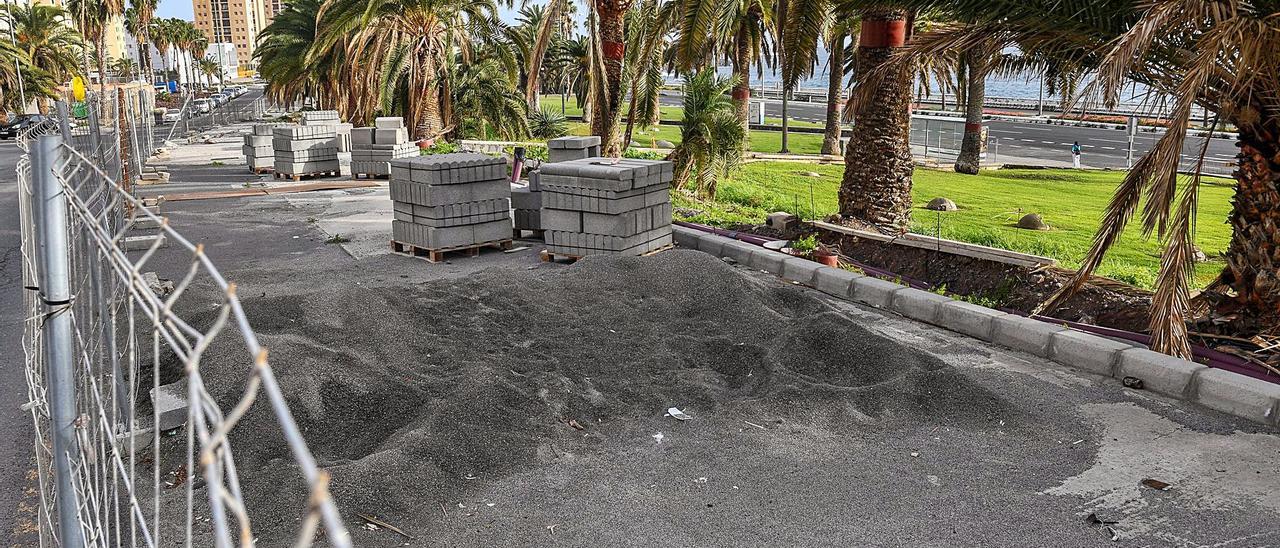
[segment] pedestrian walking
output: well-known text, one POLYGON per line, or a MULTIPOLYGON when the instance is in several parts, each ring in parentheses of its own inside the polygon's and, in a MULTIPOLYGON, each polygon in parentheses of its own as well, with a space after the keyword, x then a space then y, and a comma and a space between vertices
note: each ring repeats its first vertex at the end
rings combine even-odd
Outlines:
POLYGON ((1082 148, 1078 141, 1074 141, 1071 150, 1073 167, 1076 169, 1081 169, 1081 154, 1082 148))

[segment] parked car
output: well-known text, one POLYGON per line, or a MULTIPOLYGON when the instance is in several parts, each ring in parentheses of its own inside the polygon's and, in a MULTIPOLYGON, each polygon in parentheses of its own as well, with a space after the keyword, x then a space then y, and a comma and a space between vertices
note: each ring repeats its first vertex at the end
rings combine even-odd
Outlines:
POLYGON ((192 108, 201 113, 210 113, 214 105, 214 101, 209 98, 200 98, 192 101, 192 108))
POLYGON ((181 109, 176 109, 170 108, 162 115, 161 120, 164 123, 175 123, 181 120, 181 109))
POLYGON ((5 139, 16 138, 20 132, 49 118, 48 116, 35 114, 33 115, 20 115, 10 118, 9 122, 0 126, 0 139, 5 139))

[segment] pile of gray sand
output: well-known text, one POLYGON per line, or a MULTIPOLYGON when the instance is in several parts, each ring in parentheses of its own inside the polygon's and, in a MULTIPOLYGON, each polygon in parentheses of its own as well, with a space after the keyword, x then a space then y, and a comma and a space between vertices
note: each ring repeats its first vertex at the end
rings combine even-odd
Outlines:
MULTIPOLYGON (((608 426, 661 416, 672 404, 695 410, 700 421, 731 409, 782 418, 821 411, 833 423, 848 423, 864 431, 889 431, 907 417, 934 417, 937 423, 961 427, 985 423, 1006 404, 932 356, 868 330, 809 290, 742 272, 704 253, 676 250, 645 258, 590 257, 566 268, 503 267, 467 278, 393 287, 347 286, 310 293, 245 298, 244 305, 312 452, 332 476, 331 489, 348 524, 359 541, 362 512, 408 528, 496 479, 601 449, 617 433, 608 426)), ((289 545, 307 496, 263 397, 231 436, 246 498, 260 546, 289 545)), ((234 336, 221 338, 207 353, 202 368, 209 390, 226 410, 232 407, 249 373, 242 344, 234 336)), ((180 508, 181 488, 166 493, 180 508)), ((380 531, 377 544, 399 538, 380 531)), ((204 311, 193 323, 208 321, 213 313, 204 311)), ((431 537, 426 527, 412 531, 431 537)))

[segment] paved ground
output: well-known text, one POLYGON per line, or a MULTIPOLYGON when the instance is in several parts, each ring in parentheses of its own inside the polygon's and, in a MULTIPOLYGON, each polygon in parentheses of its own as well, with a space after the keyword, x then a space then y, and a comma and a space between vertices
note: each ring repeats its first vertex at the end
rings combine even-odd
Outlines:
MULTIPOLYGON (((1109 168, 1123 168, 1127 166, 1126 160, 1128 141, 1125 131, 1116 130, 992 120, 987 122, 991 137, 999 139, 998 152, 1004 161, 1033 162, 1050 162, 1056 165, 1070 165, 1070 145, 1078 141, 1083 149, 1082 162, 1086 167, 1109 168)), ((1231 139, 1210 139, 1205 172, 1225 176, 1232 170, 1224 164, 1235 161, 1236 147, 1231 139)), ((791 102, 788 107, 789 114, 796 120, 821 123, 825 121, 826 108, 824 103, 791 102)), ((1135 137, 1135 161, 1148 151, 1159 138, 1160 133, 1142 133, 1135 137)), ((1188 170, 1194 167, 1190 159, 1195 157, 1204 143, 1202 138, 1191 137, 1185 142, 1183 168, 1188 170)), ((781 101, 766 100, 766 115, 773 117, 780 116, 781 101)), ((681 98, 677 95, 664 94, 661 103, 668 105, 680 105, 681 98)), ((913 133, 920 134, 923 130, 923 123, 918 121, 913 126, 913 133)), ((916 153, 923 154, 923 148, 916 153)))
MULTIPOLYGON (((19 505, 28 484, 26 476, 32 462, 31 415, 18 407, 27 401, 27 387, 23 366, 23 354, 20 345, 24 317, 20 246, 21 234, 19 228, 16 175, 15 168, 20 152, 13 140, 0 142, 0 546, 7 547, 20 541, 29 541, 32 537, 14 530, 19 522, 19 505)), ((32 514, 22 511, 23 528, 32 514)))

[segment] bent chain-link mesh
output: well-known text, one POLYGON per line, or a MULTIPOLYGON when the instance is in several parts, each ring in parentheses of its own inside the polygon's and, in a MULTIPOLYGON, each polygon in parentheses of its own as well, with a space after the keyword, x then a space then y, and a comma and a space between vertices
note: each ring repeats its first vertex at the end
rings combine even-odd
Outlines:
MULTIPOLYGON (((322 526, 330 546, 349 547, 350 540, 328 492, 328 474, 317 465, 291 415, 268 360, 237 298, 235 284, 226 281, 199 244, 191 243, 135 195, 123 177, 136 178, 154 147, 153 115, 154 95, 149 88, 123 88, 104 97, 91 96, 83 105, 57 105, 75 121, 49 121, 32 127, 18 139, 25 152, 18 165, 26 322, 22 341, 29 398, 24 407, 34 418, 41 545, 62 545, 58 523, 55 487, 45 356, 41 339, 43 321, 56 315, 68 314, 72 323, 76 405, 76 451, 69 456, 84 546, 192 546, 196 536, 209 531, 216 546, 251 546, 255 544, 252 517, 244 504, 229 435, 259 398, 269 405, 310 494, 306 505, 300 508, 296 545, 309 546, 322 526), (31 150, 40 135, 61 135, 53 163, 53 178, 66 196, 72 301, 52 308, 39 298, 36 222, 31 150), (185 461, 162 474, 164 436, 158 411, 147 393, 159 389, 163 361, 179 363, 186 383, 185 461), (219 336, 242 341, 247 378, 241 396, 225 410, 204 387, 200 359, 219 336), (212 321, 191 322, 178 315, 178 303, 195 299, 194 287, 213 287, 219 297, 203 307, 214 310, 212 321), (143 274, 156 269, 161 246, 167 246, 163 267, 174 271, 173 256, 184 255, 181 272, 165 296, 143 274), (159 236, 130 251, 126 242, 142 224, 157 227, 159 236)), ((183 310, 196 310, 188 301, 183 310)))

